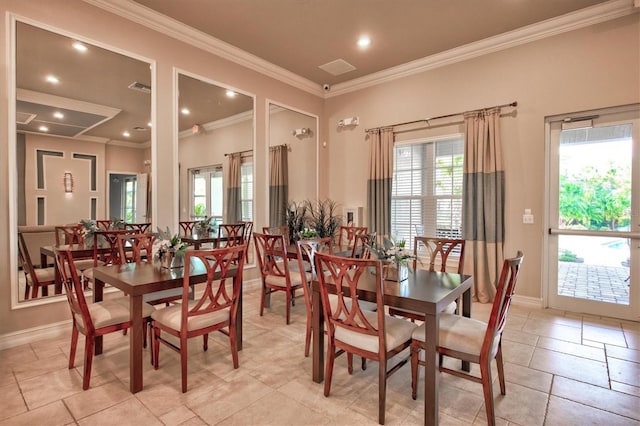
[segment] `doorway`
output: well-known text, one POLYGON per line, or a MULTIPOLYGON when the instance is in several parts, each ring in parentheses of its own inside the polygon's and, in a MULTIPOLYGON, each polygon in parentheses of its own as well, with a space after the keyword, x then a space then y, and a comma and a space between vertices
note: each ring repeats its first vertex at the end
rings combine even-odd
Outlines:
POLYGON ((115 173, 109 172, 108 205, 108 219, 119 219, 127 223, 142 223, 147 222, 147 174, 119 173, 115 173))
POLYGON ((549 307, 571 311, 627 319, 637 319, 639 315, 638 292, 640 273, 640 163, 633 157, 640 154, 640 122, 638 105, 547 118, 548 165, 547 170, 548 192, 548 231, 546 248, 547 270, 547 299, 549 307))

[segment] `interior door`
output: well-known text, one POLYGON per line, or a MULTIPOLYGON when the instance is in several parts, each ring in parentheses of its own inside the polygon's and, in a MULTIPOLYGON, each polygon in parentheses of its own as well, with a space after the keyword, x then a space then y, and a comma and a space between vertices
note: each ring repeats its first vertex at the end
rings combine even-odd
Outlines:
POLYGON ((639 315, 638 298, 640 258, 640 167, 637 157, 640 153, 640 123, 637 104, 630 107, 603 110, 548 120, 548 216, 549 232, 547 237, 548 305, 553 308, 619 318, 637 319, 639 315))

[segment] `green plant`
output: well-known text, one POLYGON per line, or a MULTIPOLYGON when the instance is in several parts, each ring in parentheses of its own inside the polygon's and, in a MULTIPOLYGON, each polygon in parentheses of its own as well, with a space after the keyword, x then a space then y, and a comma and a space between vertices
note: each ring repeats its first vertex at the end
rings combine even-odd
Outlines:
POLYGON ((289 201, 287 204, 285 214, 285 221, 288 228, 288 235, 289 243, 293 243, 296 236, 304 230, 305 226, 305 218, 307 214, 307 203, 297 203, 294 201, 289 201))
POLYGON ((569 250, 565 249, 561 249, 558 258, 559 261, 570 262, 575 262, 577 259, 577 255, 569 250))
POLYGON ((340 225, 341 217, 337 214, 338 208, 338 203, 330 199, 316 200, 317 201, 306 200, 304 203, 307 207, 308 214, 306 219, 308 224, 308 228, 315 229, 318 237, 322 238, 329 237, 334 238, 337 231, 340 225))

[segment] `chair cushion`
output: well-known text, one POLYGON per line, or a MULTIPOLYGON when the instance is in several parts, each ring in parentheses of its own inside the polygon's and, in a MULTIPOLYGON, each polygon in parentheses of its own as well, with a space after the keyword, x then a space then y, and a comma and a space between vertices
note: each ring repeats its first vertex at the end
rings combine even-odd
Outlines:
MULTIPOLYGON (((127 322, 130 318, 129 303, 129 297, 119 297, 121 298, 112 299, 96 303, 87 304, 88 310, 95 328, 101 328, 116 324, 127 322)), ((143 317, 149 317, 154 309, 153 306, 143 303, 143 317)), ((74 314, 79 330, 84 332, 84 322, 82 316, 78 314, 74 314)))
MULTIPOLYGON (((211 313, 190 317, 188 321, 188 331, 191 331, 204 328, 230 320, 230 308, 226 308, 211 313)), ((178 304, 156 310, 151 315, 152 319, 166 326, 178 331, 181 330, 182 304, 178 304)), ((189 301, 189 310, 198 302, 196 301, 189 301)))
MULTIPOLYGON (((361 310, 366 311, 377 312, 377 304, 375 303, 363 300, 357 300, 361 310)), ((329 294, 330 305, 336 305, 338 296, 334 294, 329 294)), ((345 299, 345 303, 348 309, 351 309, 351 303, 352 303, 350 299, 345 299)))
MULTIPOLYGON (((279 287, 286 288, 286 278, 283 276, 267 275, 265 278, 265 283, 269 285, 279 287)), ((292 287, 293 286, 298 286, 302 284, 302 279, 301 275, 299 271, 290 269, 289 274, 292 287)), ((307 282, 311 281, 313 275, 309 272, 306 272, 305 274, 307 282)))
MULTIPOLYGON (((94 260, 92 259, 77 259, 79 260, 74 260, 74 264, 77 270, 82 271, 84 271, 90 268, 94 267, 94 260)), ((99 265, 103 263, 99 261, 98 263, 99 265)))
MULTIPOLYGON (((480 353, 487 328, 487 323, 470 318, 453 314, 442 314, 440 317, 439 342, 439 346, 465 353, 479 355, 480 353)), ((423 342, 425 341, 425 325, 423 324, 413 332, 413 339, 423 342)), ((497 337, 494 341, 494 346, 498 343, 497 337)))
MULTIPOLYGON (((51 267, 46 268, 34 268, 33 271, 35 272, 37 279, 40 283, 52 283, 55 279, 55 269, 51 267)), ((28 283, 32 283, 31 275, 26 273, 26 279, 28 283)))
MULTIPOLYGON (((385 314, 385 335, 387 351, 395 348, 409 341, 413 332, 417 325, 403 319, 394 318, 385 314)), ((376 353, 379 352, 379 345, 378 336, 365 335, 365 334, 347 330, 341 327, 335 327, 335 338, 338 340, 361 349, 376 353)), ((377 313, 363 310, 363 314, 372 325, 377 326, 377 313)))

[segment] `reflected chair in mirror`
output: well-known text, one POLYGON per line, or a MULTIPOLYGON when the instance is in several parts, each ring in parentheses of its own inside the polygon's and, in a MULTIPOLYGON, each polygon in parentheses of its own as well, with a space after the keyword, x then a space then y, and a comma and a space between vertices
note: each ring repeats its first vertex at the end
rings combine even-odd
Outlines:
MULTIPOLYGON (((440 315, 439 328, 439 345, 437 349, 440 355, 478 364, 480 368, 480 377, 458 370, 453 370, 440 364, 439 370, 460 377, 482 384, 488 425, 495 425, 495 417, 493 399, 493 380, 491 376, 491 360, 496 360, 501 395, 506 394, 501 343, 501 339, 523 258, 523 253, 519 251, 515 257, 504 261, 488 323, 481 321, 457 315, 444 313, 440 315)), ((425 326, 421 325, 414 331, 411 346, 412 387, 412 397, 416 400, 417 392, 418 370, 419 365, 424 365, 424 361, 419 359, 420 350, 425 348, 425 326)))
MULTIPOLYGON (((129 306, 129 297, 122 297, 88 304, 85 298, 83 284, 79 278, 73 261, 72 254, 68 251, 61 250, 56 252, 56 262, 61 275, 72 317, 72 326, 71 345, 69 357, 69 369, 73 369, 74 365, 79 333, 85 334, 84 357, 83 387, 84 391, 89 388, 96 337, 121 330, 126 330, 131 326, 129 306)), ((154 309, 151 305, 144 303, 142 308, 143 316, 148 319, 154 309)))
POLYGON ((85 244, 84 233, 84 227, 79 224, 75 225, 56 226, 55 229, 56 245, 81 244, 85 244))
POLYGON ((197 221, 179 221, 179 225, 181 232, 182 235, 192 235, 194 230, 195 225, 199 222, 197 221))
POLYGON ((25 288, 24 299, 28 300, 31 295, 32 300, 38 297, 40 288, 42 288, 42 296, 48 296, 48 286, 54 284, 55 284, 55 267, 36 268, 33 266, 26 242, 22 233, 18 233, 18 256, 19 266, 21 267, 25 277, 25 288))
POLYGON ((410 346, 412 333, 417 327, 414 323, 385 315, 384 296, 381 261, 371 259, 359 259, 316 253, 315 258, 324 316, 327 326, 328 337, 324 393, 327 398, 330 393, 334 363, 335 359, 342 351, 347 352, 349 372, 352 373, 352 359, 353 354, 379 362, 379 409, 378 416, 380 425, 385 423, 386 382, 389 376, 407 363, 409 357, 403 357, 387 370, 388 361, 410 346), (365 277, 375 281, 377 312, 363 310, 358 295, 359 281, 365 277), (330 293, 337 293, 335 298, 329 297, 330 293), (371 269, 375 270, 375 276, 372 275, 371 269))
POLYGON ((125 223, 125 230, 130 230, 137 231, 141 233, 145 233, 149 232, 151 227, 151 223, 125 223))
POLYGON ((96 225, 98 229, 99 230, 104 231, 108 230, 112 228, 112 220, 96 220, 96 225))
POLYGON ((218 247, 231 247, 244 244, 245 223, 239 223, 237 224, 218 224, 218 247))
MULTIPOLYGON (((413 254, 414 252, 413 268, 415 269, 428 260, 428 270, 431 271, 463 273, 465 245, 465 240, 429 237, 415 237, 413 254), (451 260, 457 260, 453 266, 448 268, 448 262, 451 260)), ((424 321, 424 314, 419 312, 412 311, 393 308, 389 308, 389 314, 396 316, 402 316, 410 319, 413 321, 417 320, 424 321)), ((458 311, 458 302, 456 301, 447 306, 444 312, 449 313, 453 313, 458 311)))
POLYGON ((263 316, 264 308, 266 304, 267 296, 271 297, 272 293, 280 291, 285 293, 286 303, 285 307, 286 311, 286 324, 290 323, 290 307, 295 304, 295 294, 296 290, 302 289, 312 278, 310 273, 305 272, 304 268, 299 266, 297 262, 290 264, 287 253, 288 247, 288 243, 284 235, 271 235, 254 233, 254 240, 259 269, 261 274, 262 288, 260 310, 260 316, 263 316))
POLYGON ((187 391, 188 338, 203 336, 203 350, 208 351, 208 335, 218 330, 229 337, 233 366, 235 370, 239 366, 237 346, 236 325, 239 298, 242 285, 242 272, 245 253, 245 245, 208 250, 190 250, 185 253, 185 267, 182 291, 182 303, 155 311, 152 315, 154 368, 159 369, 159 342, 180 353, 182 384, 182 393, 187 391), (203 290, 195 300, 190 300, 190 271, 198 262, 204 266, 208 275, 203 290), (163 331, 179 339, 179 345, 174 344, 175 339, 166 339, 161 336, 163 331))
POLYGON ((355 241, 355 236, 367 234, 368 231, 367 227, 345 226, 340 226, 338 233, 338 240, 336 252, 352 252, 355 241))
POLYGON ((353 243, 353 247, 351 251, 350 257, 355 258, 369 259, 371 257, 371 253, 369 247, 372 243, 375 238, 375 234, 363 233, 365 234, 358 234, 354 235, 353 243))

